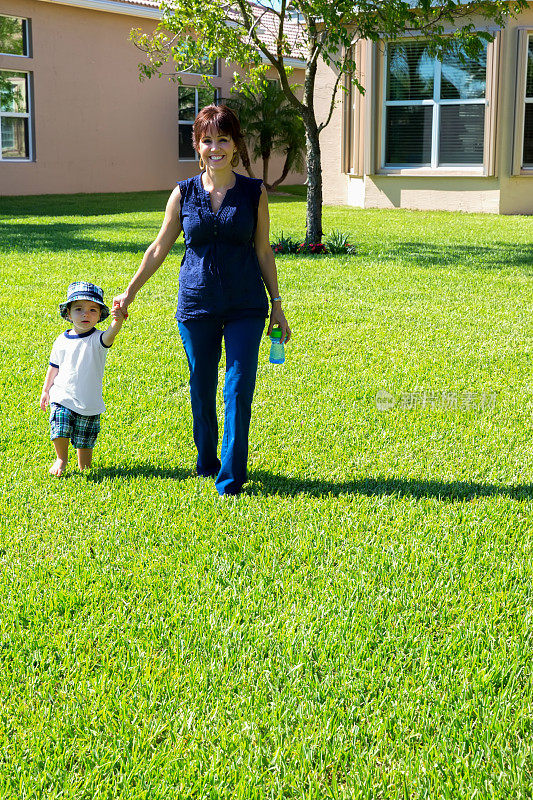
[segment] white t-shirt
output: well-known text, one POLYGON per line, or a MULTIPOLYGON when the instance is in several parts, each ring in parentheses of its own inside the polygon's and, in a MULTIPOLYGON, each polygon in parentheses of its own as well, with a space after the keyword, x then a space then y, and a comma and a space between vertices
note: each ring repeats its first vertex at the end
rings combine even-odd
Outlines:
POLYGON ((50 358, 50 365, 60 369, 49 392, 50 402, 56 403, 85 416, 90 416, 102 413, 105 409, 102 393, 102 386, 105 363, 109 347, 102 343, 102 332, 96 328, 83 334, 77 334, 69 330, 60 335, 54 342, 50 358))

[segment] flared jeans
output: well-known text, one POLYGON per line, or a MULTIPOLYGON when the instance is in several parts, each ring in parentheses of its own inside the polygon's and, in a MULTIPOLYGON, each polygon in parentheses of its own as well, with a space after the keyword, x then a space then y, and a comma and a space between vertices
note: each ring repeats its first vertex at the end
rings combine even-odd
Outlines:
POLYGON ((216 477, 215 486, 220 495, 239 493, 247 478, 248 442, 252 403, 256 380, 259 347, 265 323, 264 317, 246 317, 229 321, 213 317, 205 317, 177 323, 188 361, 190 376, 190 392, 193 420, 193 435, 198 454, 197 459, 197 475, 216 477), (222 352, 222 340, 224 340, 226 359, 225 379, 223 392, 225 409, 224 428, 220 459, 217 454, 218 442, 218 426, 216 410, 216 396, 218 380, 218 367, 222 352))

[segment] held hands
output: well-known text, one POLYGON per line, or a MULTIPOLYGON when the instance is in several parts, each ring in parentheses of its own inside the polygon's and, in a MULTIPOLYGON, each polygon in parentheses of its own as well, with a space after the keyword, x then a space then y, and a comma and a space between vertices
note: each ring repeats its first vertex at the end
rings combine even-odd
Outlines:
POLYGON ((128 318, 128 314, 127 310, 129 303, 129 301, 125 293, 123 293, 113 298, 113 302, 112 306, 111 313, 114 319, 123 321, 128 318))
POLYGON ((291 330, 281 307, 281 303, 277 302, 273 303, 267 333, 267 337, 271 334, 273 327, 277 324, 280 328, 282 332, 281 343, 286 344, 291 337, 291 330))

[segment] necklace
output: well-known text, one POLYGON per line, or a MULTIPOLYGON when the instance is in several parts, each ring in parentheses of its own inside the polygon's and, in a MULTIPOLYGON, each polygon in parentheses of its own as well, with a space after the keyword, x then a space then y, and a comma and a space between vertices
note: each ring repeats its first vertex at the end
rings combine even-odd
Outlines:
POLYGON ((223 187, 219 187, 213 186, 212 192, 208 192, 212 195, 214 194, 218 197, 224 197, 228 190, 235 185, 235 180, 223 187))
POLYGON ((220 207, 223 202, 225 198, 226 193, 235 185, 236 177, 232 182, 223 187, 217 187, 213 186, 212 190, 210 191, 204 187, 205 191, 209 194, 211 202, 211 207, 213 212, 216 213, 220 207))

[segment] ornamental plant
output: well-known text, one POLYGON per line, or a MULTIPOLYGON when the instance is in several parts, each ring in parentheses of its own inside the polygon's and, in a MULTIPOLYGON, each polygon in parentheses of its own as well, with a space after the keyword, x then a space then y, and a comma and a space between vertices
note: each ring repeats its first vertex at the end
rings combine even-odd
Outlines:
POLYGON ((325 244, 318 242, 314 243, 306 242, 301 242, 298 247, 298 254, 311 254, 313 255, 326 254, 327 250, 325 244))
POLYGON ((272 250, 276 254, 294 254, 298 252, 299 242, 295 241, 289 236, 285 236, 283 232, 271 243, 272 250))
POLYGON ((350 244, 347 235, 335 229, 327 238, 325 243, 316 242, 296 241, 290 236, 285 236, 283 232, 270 244, 275 255, 292 254, 298 254, 315 255, 328 254, 332 255, 353 254, 356 252, 356 247, 350 244))

